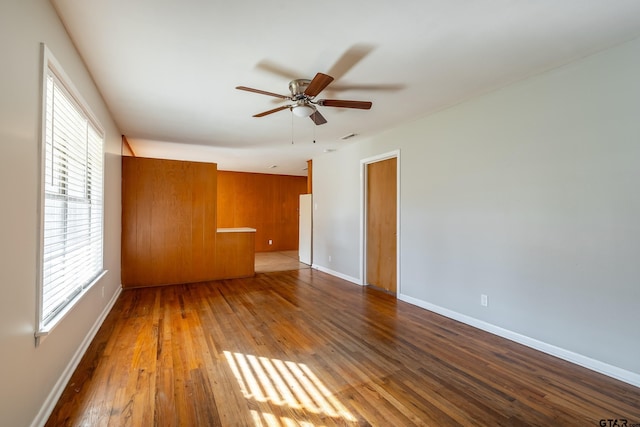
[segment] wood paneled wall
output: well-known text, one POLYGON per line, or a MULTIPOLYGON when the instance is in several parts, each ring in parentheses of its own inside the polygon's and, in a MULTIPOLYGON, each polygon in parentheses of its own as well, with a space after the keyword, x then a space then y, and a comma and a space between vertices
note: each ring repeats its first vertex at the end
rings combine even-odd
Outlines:
POLYGON ((129 287, 197 282, 217 277, 215 261, 216 229, 216 186, 217 165, 213 163, 203 163, 128 157, 122 157, 122 284, 129 287))
POLYGON ((218 171, 218 185, 217 189, 218 199, 217 211, 218 215, 218 227, 250 227, 256 229, 256 252, 290 250, 298 250, 298 215, 299 195, 307 193, 307 177, 223 171, 218 171), (267 244, 272 239, 272 245, 267 244))
POLYGON ((131 145, 125 135, 121 135, 121 141, 122 146, 121 148, 123 157, 124 156, 131 156, 136 157, 136 155, 131 145))
POLYGON ((217 234, 216 251, 216 262, 218 269, 218 275, 222 278, 233 278, 253 276, 255 273, 255 232, 221 232, 217 234))

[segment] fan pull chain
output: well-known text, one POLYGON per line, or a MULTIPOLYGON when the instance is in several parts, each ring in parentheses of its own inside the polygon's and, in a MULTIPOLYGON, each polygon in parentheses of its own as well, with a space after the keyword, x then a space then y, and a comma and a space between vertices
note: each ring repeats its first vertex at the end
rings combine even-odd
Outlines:
POLYGON ((294 142, 294 117, 292 109, 291 111, 291 143, 293 146, 294 142))
POLYGON ((316 141, 316 129, 317 127, 314 122, 313 131, 313 142, 315 145, 316 141))

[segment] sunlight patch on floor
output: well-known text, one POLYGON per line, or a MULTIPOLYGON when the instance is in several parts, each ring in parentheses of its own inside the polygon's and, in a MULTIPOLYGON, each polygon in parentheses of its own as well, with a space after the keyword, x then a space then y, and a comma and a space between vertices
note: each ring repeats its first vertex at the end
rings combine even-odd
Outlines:
MULTIPOLYGON (((224 354, 245 398, 264 403, 268 403, 294 410, 312 413, 350 422, 356 422, 355 418, 305 364, 225 351, 224 354)), ((313 423, 306 423, 283 416, 279 417, 272 413, 251 409, 250 412, 256 426, 306 425, 312 427, 313 423)))

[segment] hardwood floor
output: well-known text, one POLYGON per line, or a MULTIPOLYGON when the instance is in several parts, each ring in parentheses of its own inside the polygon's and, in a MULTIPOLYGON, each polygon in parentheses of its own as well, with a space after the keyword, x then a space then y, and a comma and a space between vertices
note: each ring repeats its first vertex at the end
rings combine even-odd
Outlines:
POLYGON ((640 389, 402 302, 385 293, 357 286, 311 269, 282 272, 258 274, 253 278, 123 291, 66 388, 48 422, 47 426, 228 426, 353 425, 396 426, 419 425, 530 425, 549 426, 570 425, 599 426, 601 419, 626 419, 628 424, 640 423, 640 389))
POLYGON ((299 262, 298 251, 293 251, 260 252, 255 252, 255 273, 275 272, 310 268, 309 265, 299 262))

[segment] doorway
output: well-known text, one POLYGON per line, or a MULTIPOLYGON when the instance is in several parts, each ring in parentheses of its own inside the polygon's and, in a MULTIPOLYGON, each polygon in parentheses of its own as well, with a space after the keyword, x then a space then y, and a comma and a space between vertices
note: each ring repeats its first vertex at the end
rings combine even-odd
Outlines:
POLYGON ((363 253, 363 285, 372 286, 396 295, 399 291, 399 232, 399 152, 394 152, 379 157, 368 159, 362 161, 364 181, 363 190, 363 253))

